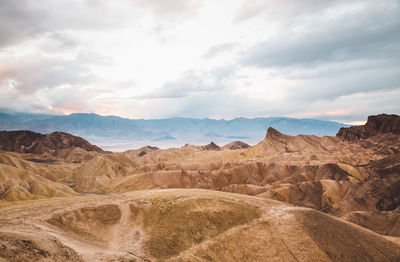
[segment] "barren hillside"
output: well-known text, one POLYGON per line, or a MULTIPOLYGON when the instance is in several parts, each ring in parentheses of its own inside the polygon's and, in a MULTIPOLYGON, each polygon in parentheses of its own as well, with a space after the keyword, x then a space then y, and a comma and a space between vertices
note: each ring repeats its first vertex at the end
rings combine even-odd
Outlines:
POLYGON ((400 245, 374 232, 311 209, 298 207, 280 202, 257 197, 206 190, 185 189, 153 190, 105 196, 85 196, 27 203, 3 208, 0 214, 0 257, 14 261, 200 261, 396 261, 400 259, 400 245))
POLYGON ((70 144, 68 148, 51 152, 32 151, 0 152, 0 257, 28 261, 38 257, 44 261, 65 260, 107 261, 119 258, 123 261, 225 261, 399 261, 400 225, 400 155, 399 116, 378 115, 369 117, 367 125, 340 130, 336 137, 320 137, 309 135, 288 136, 270 127, 264 140, 251 148, 239 142, 220 147, 213 143, 203 146, 186 145, 180 148, 161 149, 149 147, 118 153, 107 154, 100 150, 91 151, 62 140, 51 140, 57 148, 57 143, 70 144), (179 188, 187 190, 158 190, 179 188), (213 191, 195 190, 196 187, 213 191))

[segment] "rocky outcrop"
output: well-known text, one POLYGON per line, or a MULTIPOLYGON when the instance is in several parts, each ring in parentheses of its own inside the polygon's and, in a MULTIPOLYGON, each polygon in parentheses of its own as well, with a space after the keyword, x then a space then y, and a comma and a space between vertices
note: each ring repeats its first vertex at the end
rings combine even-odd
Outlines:
POLYGON ((220 150, 220 147, 213 142, 210 142, 210 143, 204 146, 202 146, 202 150, 220 150))
POLYGON ((400 116, 392 114, 393 115, 383 114, 378 115, 369 116, 366 124, 361 126, 354 126, 347 128, 341 128, 337 134, 337 138, 338 137, 345 140, 351 140, 351 141, 360 139, 364 139, 380 134, 390 133, 395 134, 400 134, 400 116))
POLYGON ((8 151, 22 153, 26 153, 41 154, 46 153, 53 154, 57 151, 65 149, 80 148, 89 151, 94 151, 100 153, 106 153, 102 149, 94 145, 93 145, 83 138, 62 132, 55 132, 46 135, 28 131, 0 131, 0 149, 4 151, 8 151))
POLYGON ((27 152, 28 148, 38 140, 42 138, 44 135, 30 131, 0 131, 0 149, 4 151, 9 151, 14 152, 23 153, 27 152))
POLYGON ((273 140, 282 141, 286 140, 291 137, 290 136, 283 134, 277 130, 271 127, 269 127, 267 131, 267 133, 265 139, 268 140, 273 140))

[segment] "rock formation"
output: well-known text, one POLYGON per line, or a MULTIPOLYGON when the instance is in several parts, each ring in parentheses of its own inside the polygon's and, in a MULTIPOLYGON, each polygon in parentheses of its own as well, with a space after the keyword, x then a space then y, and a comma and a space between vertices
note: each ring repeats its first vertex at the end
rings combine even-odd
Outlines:
POLYGON ((338 137, 343 139, 350 140, 365 139, 379 134, 390 133, 400 135, 400 116, 395 115, 379 114, 381 115, 369 116, 366 124, 361 126, 354 126, 347 128, 340 128, 340 129, 337 135, 338 137))

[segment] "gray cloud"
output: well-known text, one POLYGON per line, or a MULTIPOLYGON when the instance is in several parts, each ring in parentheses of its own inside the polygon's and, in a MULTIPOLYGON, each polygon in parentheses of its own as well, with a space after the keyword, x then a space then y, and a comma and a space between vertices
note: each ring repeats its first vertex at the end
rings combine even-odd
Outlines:
POLYGON ((2 0, 0 3, 0 48, 8 45, 13 44, 27 37, 31 37, 41 33, 43 30, 41 24, 45 18, 45 14, 43 10, 36 10, 32 12, 32 2, 23 0, 19 1, 7 0, 2 0))
POLYGON ((379 6, 372 5, 358 12, 349 12, 327 20, 323 15, 311 23, 302 25, 301 31, 296 28, 288 28, 275 37, 251 47, 242 57, 241 62, 246 65, 251 65, 261 67, 313 66, 316 64, 351 60, 358 59, 378 59, 396 57, 400 56, 400 4, 390 4, 379 6))
POLYGON ((239 11, 236 15, 234 21, 237 22, 243 22, 247 20, 262 16, 269 21, 276 21, 283 22, 287 24, 296 19, 307 15, 322 11, 333 6, 347 2, 344 0, 320 1, 321 0, 304 0, 300 1, 292 0, 282 0, 278 1, 270 0, 246 0, 243 4, 239 11))
POLYGON ((123 25, 128 16, 127 11, 123 12, 107 4, 107 1, 102 0, 90 1, 59 1, 45 0, 38 2, 34 1, 22 0, 17 1, 11 0, 2 0, 0 3, 0 49, 29 39, 47 35, 62 44, 67 45, 72 45, 71 39, 67 39, 60 31, 67 30, 105 30, 123 25))
POLYGON ((239 63, 243 66, 247 66, 272 70, 271 77, 286 79, 297 83, 286 90, 287 94, 284 103, 291 101, 303 101, 328 100, 333 101, 345 96, 362 93, 393 90, 400 87, 400 3, 393 1, 384 1, 374 4, 367 2, 361 2, 360 6, 354 7, 352 2, 339 2, 338 6, 329 4, 336 11, 331 11, 331 17, 326 19, 327 14, 321 11, 321 15, 312 8, 309 12, 317 12, 299 24, 292 24, 283 30, 276 36, 253 46, 246 52, 242 53, 239 63))
POLYGON ((289 89, 287 99, 290 100, 298 100, 311 101, 320 99, 325 100, 333 100, 339 97, 347 95, 383 90, 390 90, 400 88, 400 65, 394 65, 387 67, 388 61, 378 61, 374 67, 375 63, 371 62, 364 68, 358 64, 354 65, 347 65, 347 63, 338 63, 331 65, 326 70, 323 66, 311 69, 306 69, 302 68, 298 69, 277 70, 276 77, 285 76, 289 79, 296 81, 296 86, 289 89))

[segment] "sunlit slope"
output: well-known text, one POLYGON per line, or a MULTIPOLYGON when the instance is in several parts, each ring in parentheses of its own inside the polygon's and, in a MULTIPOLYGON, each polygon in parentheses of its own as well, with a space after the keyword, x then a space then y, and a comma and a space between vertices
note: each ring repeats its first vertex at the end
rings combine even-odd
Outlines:
POLYGON ((32 258, 44 261, 57 258, 58 261, 248 261, 396 261, 400 259, 400 246, 371 231, 311 209, 296 207, 283 203, 262 198, 215 191, 188 189, 175 189, 173 190, 151 190, 107 196, 86 196, 34 203, 0 209, 0 240, 2 245, 7 245, 10 249, 0 249, 0 257, 12 260, 16 258, 32 258))

